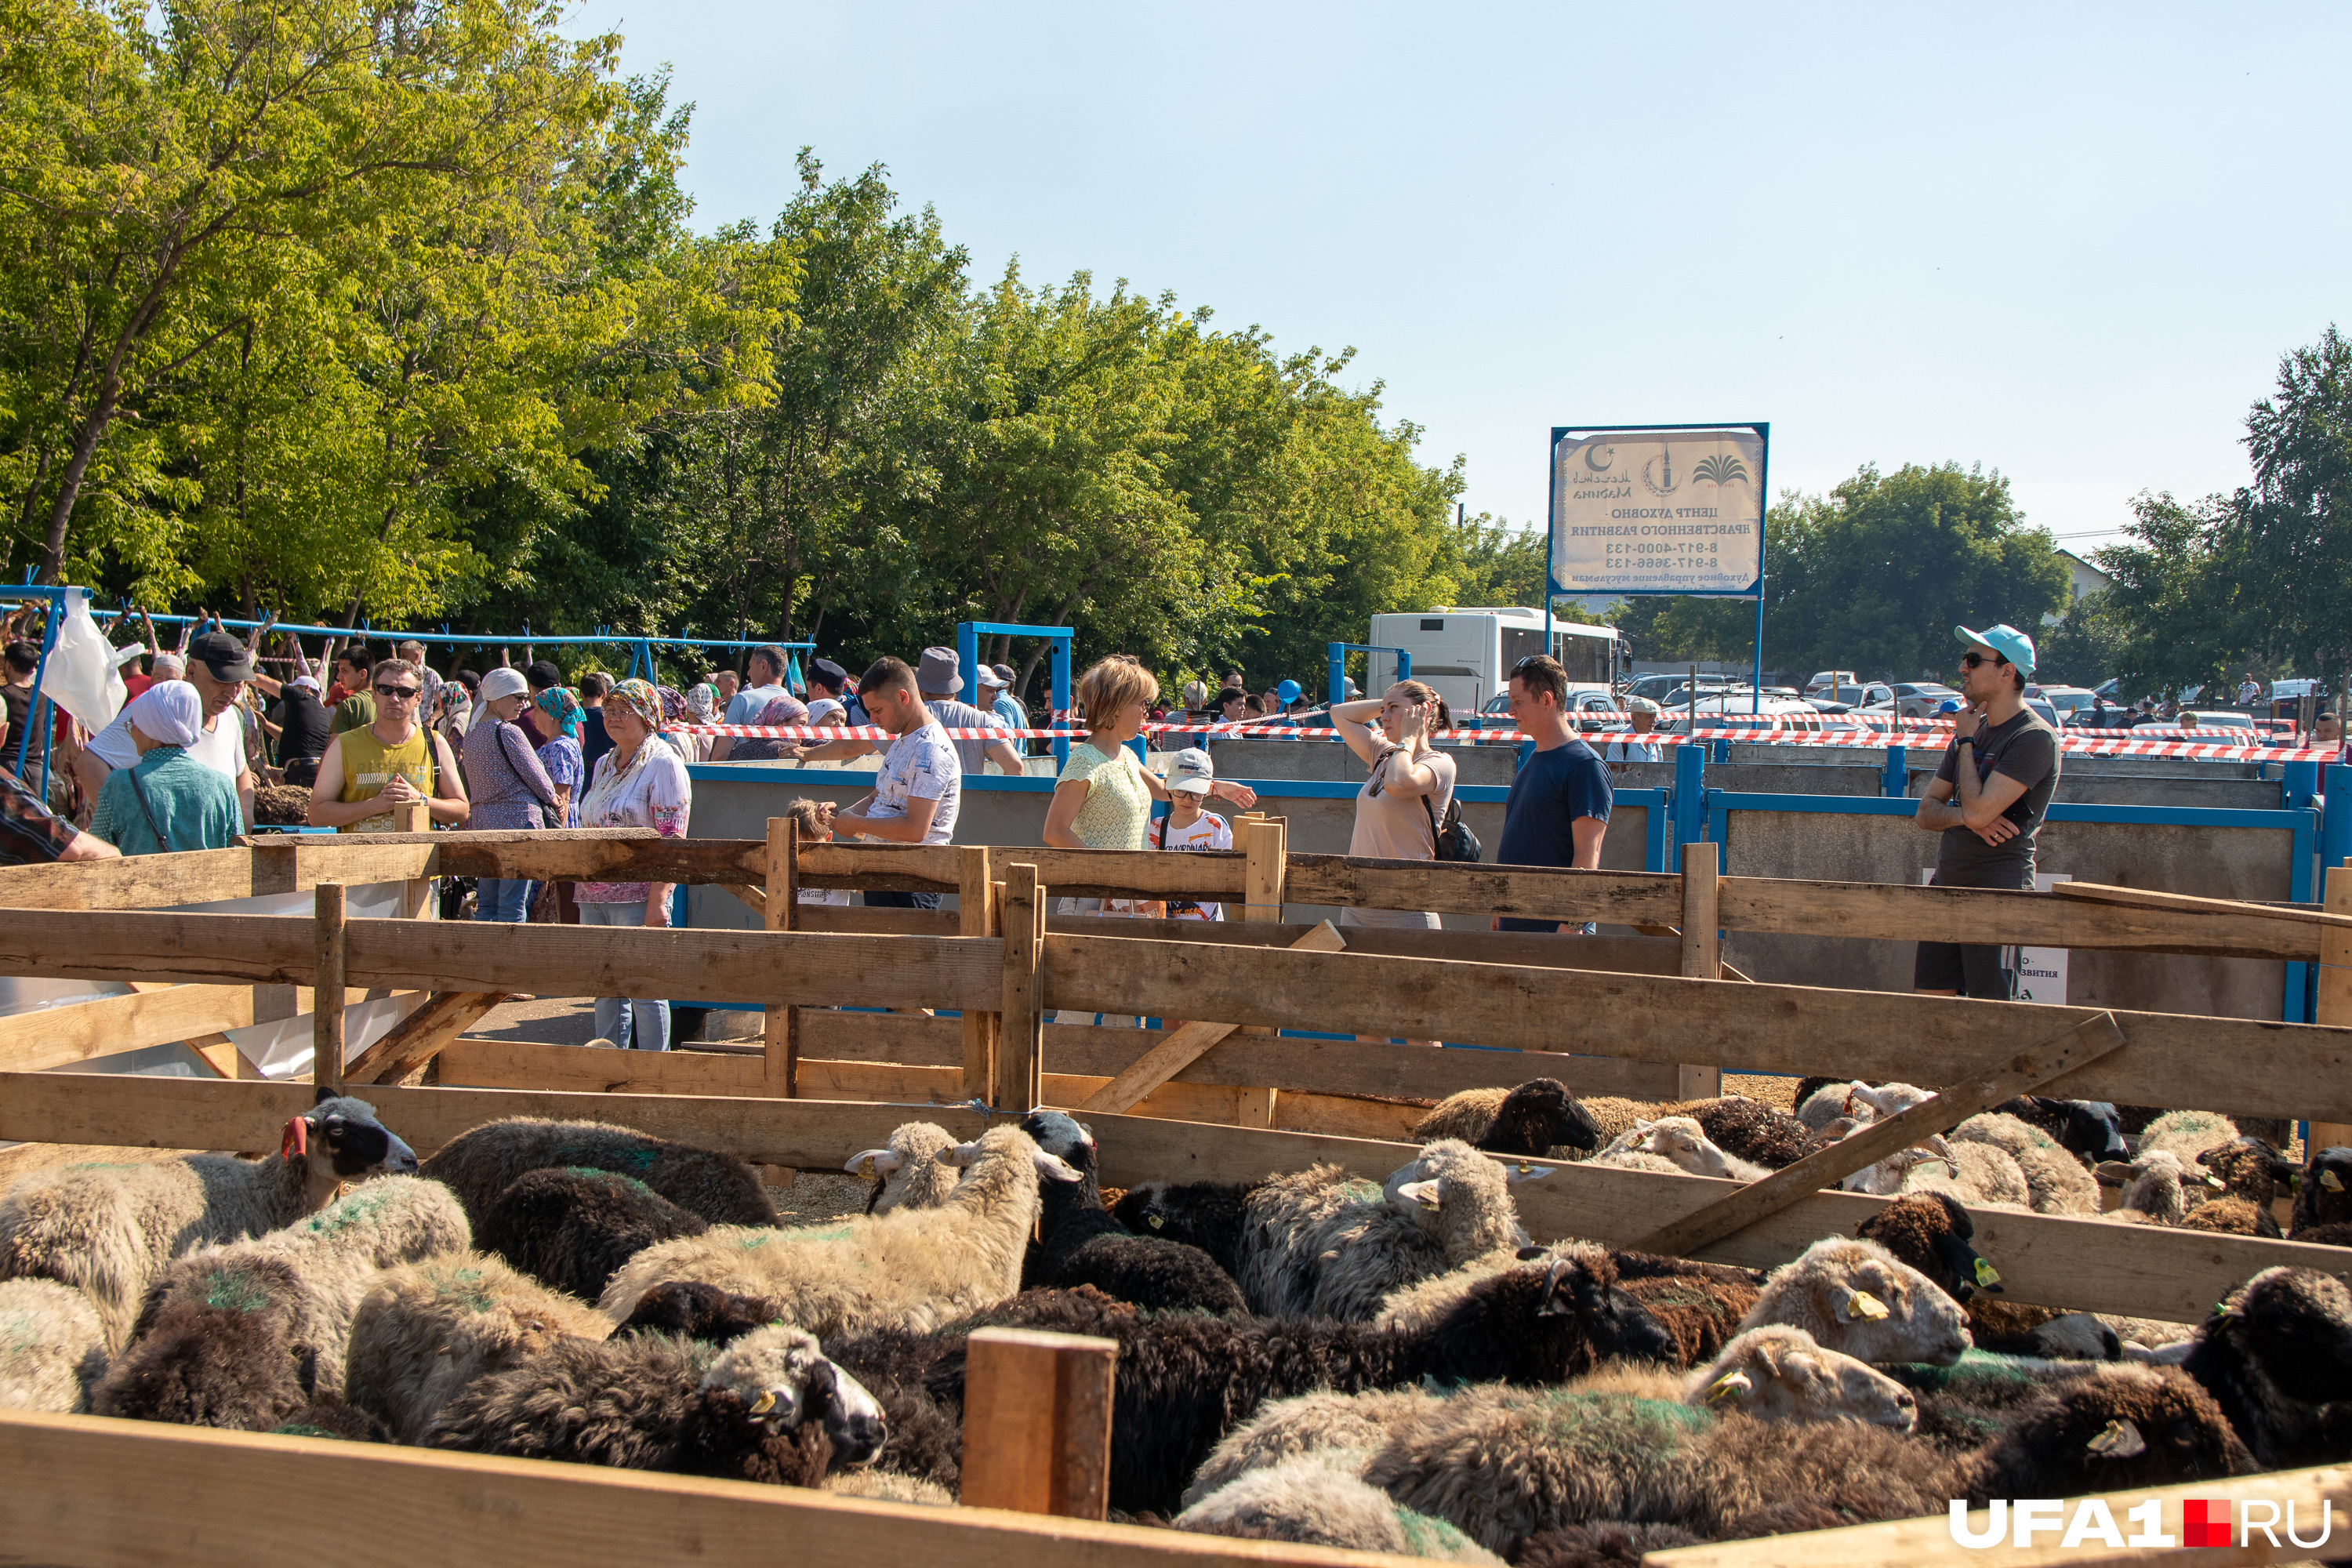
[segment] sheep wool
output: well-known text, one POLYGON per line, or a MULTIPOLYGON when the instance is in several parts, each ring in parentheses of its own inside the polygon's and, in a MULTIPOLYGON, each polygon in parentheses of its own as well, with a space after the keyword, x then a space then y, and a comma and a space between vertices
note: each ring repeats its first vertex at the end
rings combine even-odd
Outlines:
POLYGON ((1246 1310, 1239 1286, 1202 1251, 1178 1242, 1131 1235, 1104 1206, 1098 1182, 1097 1150, 1090 1131, 1061 1111, 1033 1110, 1019 1125, 1043 1148, 1078 1173, 1077 1183, 1043 1183, 1038 1244, 1030 1249, 1023 1269, 1024 1287, 1091 1285, 1115 1298, 1156 1310, 1193 1310, 1222 1313, 1246 1310))
POLYGON ((1612 1153, 1636 1152, 1660 1156, 1688 1173, 1742 1182, 1753 1182, 1770 1173, 1764 1167, 1728 1154, 1711 1141, 1695 1117, 1672 1115, 1637 1125, 1610 1147, 1612 1153))
POLYGON ((1589 1110, 1558 1080, 1543 1077, 1508 1089, 1481 1089, 1460 1091, 1443 1100, 1412 1130, 1412 1141, 1423 1143, 1455 1138, 1491 1153, 1544 1158, 1561 1149, 1570 1157, 1600 1146, 1601 1126, 1589 1110))
POLYGON ((1180 1184, 1154 1181, 1132 1186, 1110 1205, 1113 1215, 1132 1233, 1181 1242, 1198 1247, 1237 1280, 1241 1272, 1240 1256, 1246 1226, 1246 1204, 1258 1184, 1195 1183, 1180 1184))
POLYGON ((24 1176, 0 1200, 0 1278, 49 1278, 85 1292, 98 1310, 111 1350, 126 1342, 149 1284, 172 1258, 201 1245, 254 1237, 289 1225, 332 1201, 342 1185, 375 1175, 415 1171, 415 1152, 382 1125, 367 1101, 331 1095, 322 1088, 311 1110, 284 1125, 279 1153, 255 1163, 223 1154, 199 1154, 157 1163, 79 1165, 24 1176))
POLYGON ((1065 1182, 1079 1178, 1065 1163, 1043 1152, 1016 1126, 999 1126, 949 1152, 969 1165, 969 1173, 941 1205, 789 1230, 729 1226, 648 1247, 615 1273, 602 1297, 601 1308, 614 1323, 626 1320, 644 1293, 665 1281, 697 1281, 770 1302, 781 1321, 824 1338, 892 1326, 925 1331, 1014 1294, 1025 1247, 1038 1217, 1040 1173, 1065 1182))
POLYGON ((2032 1190, 2020 1163, 2002 1148, 1985 1142, 1961 1141, 1944 1143, 1942 1156, 1949 1165, 1948 1175, 1930 1163, 1915 1164, 1905 1178, 1904 1191, 1948 1191, 1966 1203, 1977 1205, 2008 1206, 2021 1209, 2030 1208, 2032 1190))
POLYGON ((1383 1444, 1391 1429, 1423 1413, 1440 1395, 1418 1386, 1344 1394, 1322 1391, 1266 1402, 1218 1442, 1193 1475, 1181 1499, 1188 1509, 1246 1473, 1305 1458, 1330 1467, 1336 1456, 1352 1456, 1349 1468, 1360 1473, 1363 1462, 1383 1444))
POLYGON ((2095 1215, 2101 1212, 2098 1184, 2087 1169, 2044 1131, 2015 1116, 1989 1111, 1964 1120, 1950 1134, 1954 1142, 1976 1142, 2000 1149, 2015 1163, 2026 1186, 2030 1206, 2037 1213, 2095 1215))
POLYGON ((1471 1541, 1452 1525, 1395 1504, 1386 1494, 1357 1479, 1310 1459, 1295 1459, 1244 1474, 1184 1510, 1171 1522, 1181 1531, 1248 1539, 1287 1542, 1407 1555, 1501 1568, 1502 1559, 1471 1541))
POLYGON ((529 1172, 499 1195, 487 1209, 477 1237, 480 1247, 547 1284, 591 1302, 598 1299, 614 1272, 645 1247, 679 1237, 699 1236, 709 1228, 700 1216, 672 1203, 633 1177, 588 1167, 558 1167, 529 1172))
POLYGON ((2263 1269, 2229 1295, 2200 1329, 2181 1368, 2210 1393, 2230 1422, 2264 1468, 2280 1468, 2340 1463, 2352 1457, 2352 1292, 2339 1278, 2315 1270, 2282 1267, 2263 1269))
POLYGON ((383 1419, 399 1443, 416 1444, 437 1412, 479 1377, 509 1368, 568 1338, 601 1340, 611 1332, 612 1322, 593 1310, 522 1275, 495 1256, 467 1252, 397 1267, 379 1276, 353 1315, 345 1374, 345 1400, 383 1419))
POLYGON ((2241 1138, 2241 1129, 2231 1118, 2213 1112, 2196 1110, 2168 1110, 2149 1122, 2140 1135, 2137 1151, 2141 1157, 2160 1150, 2175 1156, 2184 1167, 2196 1168, 2200 1155, 2241 1138))
POLYGON ((1910 1361, 1946 1365, 1955 1363, 1972 1342, 1959 1305, 1920 1272, 1900 1262, 1884 1246, 1865 1240, 1828 1237, 1816 1242, 1796 1259, 1771 1273, 1759 1300, 1739 1325, 1742 1331, 1777 1322, 1805 1330, 1818 1343, 1875 1365, 1910 1361))
POLYGON ((107 1370, 108 1358, 104 1329, 95 1307, 79 1291, 48 1279, 0 1279, 0 1409, 75 1414, 88 1410, 89 1392, 107 1370))
POLYGON ((562 1121, 516 1118, 489 1122, 461 1134, 427 1159, 420 1173, 448 1184, 458 1195, 471 1222, 478 1227, 497 1197, 530 1171, 551 1167, 583 1167, 614 1172, 637 1179, 666 1199, 712 1225, 773 1226, 777 1215, 756 1173, 738 1156, 651 1137, 626 1127, 590 1121, 562 1121))
POLYGON ((2352 1224, 2352 1148, 2327 1147, 2310 1155, 2295 1194, 2289 1229, 2290 1237, 2298 1240, 2308 1239, 2306 1233, 2320 1226, 2352 1224))
POLYGON ((942 1162, 939 1156, 955 1146, 957 1140, 944 1129, 929 1122, 908 1122, 894 1130, 885 1148, 864 1151, 848 1160, 844 1169, 854 1174, 870 1174, 878 1179, 866 1210, 869 1215, 881 1215, 901 1207, 935 1208, 953 1191, 962 1173, 960 1167, 942 1162))

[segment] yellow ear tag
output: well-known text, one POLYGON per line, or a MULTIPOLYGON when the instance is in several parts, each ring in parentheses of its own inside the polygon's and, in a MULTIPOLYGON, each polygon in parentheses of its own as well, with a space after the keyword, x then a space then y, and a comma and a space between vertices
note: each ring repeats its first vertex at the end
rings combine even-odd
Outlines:
POLYGON ((763 1415, 775 1406, 776 1401, 773 1391, 763 1391, 757 1399, 749 1408, 752 1415, 763 1415))
POLYGON ((1747 1386, 1747 1380, 1738 1373, 1730 1373, 1719 1378, 1710 1387, 1706 1402, 1711 1405, 1728 1402, 1747 1386))
POLYGON ((2001 1278, 1997 1269, 1986 1259, 1979 1256, 1974 1264, 1975 1282, 1979 1287, 1988 1289, 1999 1283, 2001 1278))
POLYGON ((1154 1214, 1147 1216, 1147 1224, 1155 1230, 1164 1227, 1164 1220, 1160 1215, 1154 1214))
POLYGON ((2135 1425, 2127 1419, 2119 1418, 2110 1421, 2099 1434, 2089 1440, 2087 1447, 2091 1452, 2108 1458, 2126 1458, 2139 1456, 2147 1451, 2146 1440, 2135 1425))
POLYGON ((2320 1181, 2322 1187, 2330 1192, 2342 1192, 2345 1188, 2345 1184, 2340 1176, 2332 1169, 2326 1169, 2321 1172, 2320 1181))
POLYGON ((1853 1292, 1845 1307, 1849 1317, 1875 1321, 1889 1318, 1889 1310, 1885 1304, 1869 1292, 1858 1289, 1853 1292))

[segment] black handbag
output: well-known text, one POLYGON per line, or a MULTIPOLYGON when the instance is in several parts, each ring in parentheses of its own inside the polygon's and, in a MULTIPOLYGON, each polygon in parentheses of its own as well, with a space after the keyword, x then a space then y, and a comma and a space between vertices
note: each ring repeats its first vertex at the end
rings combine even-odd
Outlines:
POLYGON ((1427 795, 1423 795, 1424 813, 1431 825, 1435 848, 1434 858, 1439 861, 1478 862, 1483 855, 1483 844, 1462 820, 1459 799, 1449 799, 1449 806, 1442 824, 1437 819, 1427 795))

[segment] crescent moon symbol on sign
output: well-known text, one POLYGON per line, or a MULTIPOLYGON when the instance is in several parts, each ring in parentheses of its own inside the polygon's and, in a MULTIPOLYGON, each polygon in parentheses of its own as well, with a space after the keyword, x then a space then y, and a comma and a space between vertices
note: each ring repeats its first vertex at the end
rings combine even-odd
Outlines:
POLYGON ((1589 468, 1596 472, 1607 471, 1612 464, 1597 460, 1597 454, 1604 450, 1610 453, 1613 460, 1613 447, 1604 448, 1596 444, 1586 447, 1584 459, 1589 468))

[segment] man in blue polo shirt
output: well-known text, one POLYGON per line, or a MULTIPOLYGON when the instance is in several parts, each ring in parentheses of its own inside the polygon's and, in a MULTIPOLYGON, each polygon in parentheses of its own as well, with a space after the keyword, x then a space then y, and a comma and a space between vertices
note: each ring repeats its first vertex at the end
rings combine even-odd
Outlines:
MULTIPOLYGON (((1598 869, 1613 798, 1607 765, 1569 726, 1564 716, 1568 682, 1564 668, 1549 656, 1535 655, 1520 660, 1509 676, 1510 710, 1518 730, 1533 739, 1536 749, 1520 764, 1508 792, 1505 823, 1496 858, 1497 863, 1598 869)), ((1517 917, 1496 917, 1495 930, 1523 931, 1591 931, 1589 926, 1517 917)))

